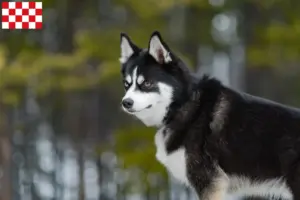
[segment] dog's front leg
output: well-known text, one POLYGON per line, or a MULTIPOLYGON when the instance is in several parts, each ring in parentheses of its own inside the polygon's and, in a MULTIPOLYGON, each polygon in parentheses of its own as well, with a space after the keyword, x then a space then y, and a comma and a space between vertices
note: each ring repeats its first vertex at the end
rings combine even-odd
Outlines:
POLYGON ((191 180, 193 187, 196 192, 199 199, 200 200, 224 200, 228 187, 229 183, 228 178, 225 174, 219 171, 215 173, 210 173, 204 174, 202 173, 198 175, 194 174, 194 177, 191 177, 192 180, 191 180))

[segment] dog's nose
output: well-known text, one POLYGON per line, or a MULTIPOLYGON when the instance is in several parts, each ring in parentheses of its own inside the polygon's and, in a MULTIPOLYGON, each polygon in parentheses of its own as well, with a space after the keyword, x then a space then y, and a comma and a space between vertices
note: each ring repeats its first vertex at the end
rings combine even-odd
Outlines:
POLYGON ((122 101, 122 105, 127 109, 131 108, 133 106, 134 102, 131 98, 127 98, 122 101))

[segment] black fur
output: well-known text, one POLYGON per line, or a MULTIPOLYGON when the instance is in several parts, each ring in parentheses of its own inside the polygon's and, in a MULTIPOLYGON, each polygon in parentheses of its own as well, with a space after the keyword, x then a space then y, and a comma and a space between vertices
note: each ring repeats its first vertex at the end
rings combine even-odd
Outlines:
POLYGON ((300 110, 246 94, 240 93, 224 86, 214 79, 210 79, 206 77, 200 80, 193 93, 199 93, 199 99, 192 99, 184 103, 170 122, 166 125, 171 131, 167 146, 169 153, 183 146, 185 147, 187 154, 189 178, 197 192, 201 194, 205 187, 209 186, 213 176, 217 174, 216 166, 219 166, 227 175, 243 175, 249 177, 254 180, 262 180, 273 178, 284 177, 292 191, 295 200, 300 199, 300 114, 300 110), (221 96, 229 107, 224 116, 225 120, 221 130, 216 132, 210 127, 216 107, 220 100, 221 96))
MULTIPOLYGON (((170 134, 167 143, 167 152, 171 153, 181 147, 186 149, 187 168, 188 178, 201 200, 209 199, 205 191, 212 186, 214 180, 219 174, 219 168, 228 175, 242 175, 254 180, 263 180, 283 177, 286 181, 291 190, 295 200, 300 200, 300 110, 264 99, 235 91, 221 84, 218 80, 205 76, 200 79, 195 80, 181 60, 172 53, 172 63, 159 65, 145 50, 140 50, 139 53, 133 55, 122 71, 131 70, 130 65, 139 65, 139 70, 144 70, 157 80, 165 82, 171 85, 175 85, 174 98, 164 121, 165 130, 165 134, 170 134)), ((253 199, 263 199, 258 197, 253 199)))

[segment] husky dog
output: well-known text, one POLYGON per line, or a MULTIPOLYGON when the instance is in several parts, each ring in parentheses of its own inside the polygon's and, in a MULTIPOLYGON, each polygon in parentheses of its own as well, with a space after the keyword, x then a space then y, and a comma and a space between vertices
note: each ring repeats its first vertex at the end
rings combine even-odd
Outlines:
POLYGON ((184 184, 193 188, 201 200, 239 199, 247 196, 253 199, 289 199, 300 200, 300 110, 280 104, 275 102, 236 91, 223 85, 216 79, 206 76, 196 79, 179 57, 175 55, 163 40, 159 32, 155 31, 151 36, 147 49, 143 49, 134 44, 126 34, 121 33, 121 59, 123 83, 126 92, 122 100, 122 107, 125 112, 138 118, 147 126, 157 127, 155 142, 157 148, 156 157, 159 162, 163 164, 172 175, 184 184))

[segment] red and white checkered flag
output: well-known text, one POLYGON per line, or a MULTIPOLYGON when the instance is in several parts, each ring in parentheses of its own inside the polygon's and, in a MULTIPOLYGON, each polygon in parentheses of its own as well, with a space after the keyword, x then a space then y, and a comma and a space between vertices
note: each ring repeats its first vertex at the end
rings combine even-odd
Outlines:
POLYGON ((42 27, 42 2, 2 2, 2 29, 41 29, 42 27))

